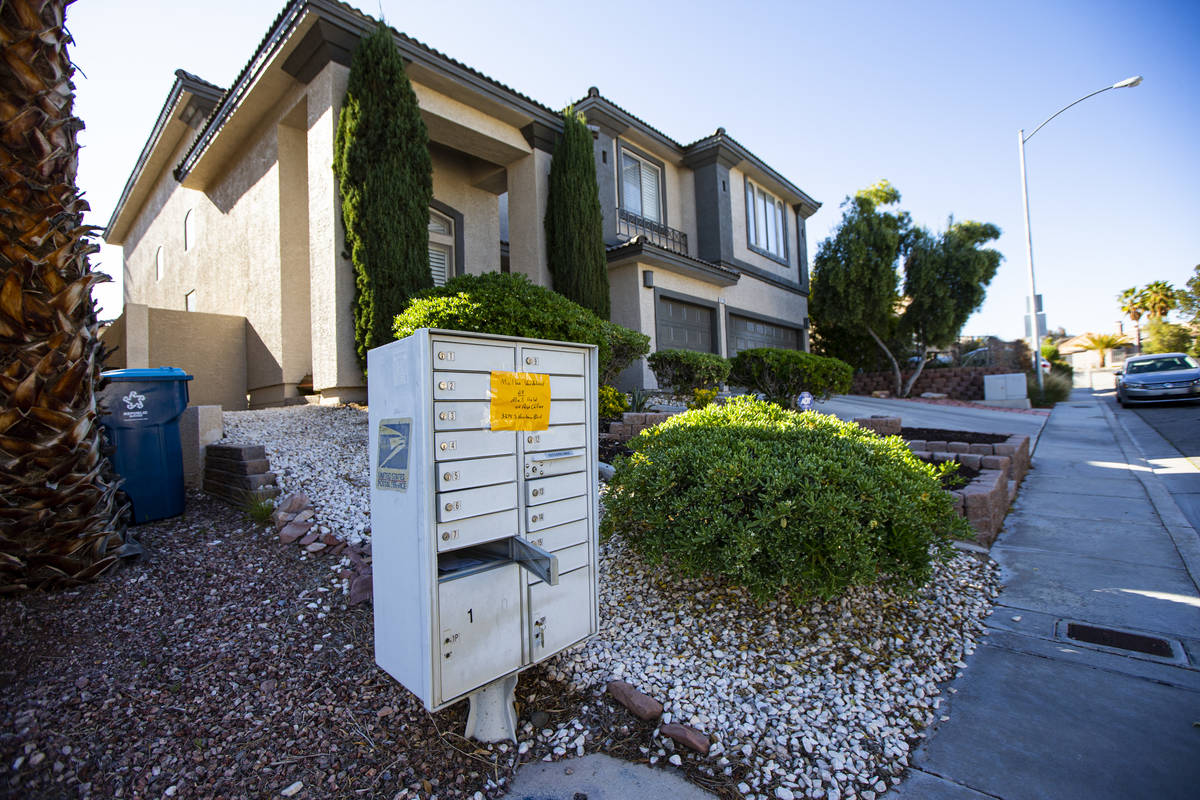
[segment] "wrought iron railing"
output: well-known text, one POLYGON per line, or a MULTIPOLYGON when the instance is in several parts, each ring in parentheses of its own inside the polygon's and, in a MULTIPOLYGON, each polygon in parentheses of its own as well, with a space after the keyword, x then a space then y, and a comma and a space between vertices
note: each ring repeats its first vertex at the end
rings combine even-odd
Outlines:
POLYGON ((621 208, 617 208, 617 234, 631 238, 641 235, 655 245, 682 255, 688 255, 688 243, 686 233, 647 219, 621 208))

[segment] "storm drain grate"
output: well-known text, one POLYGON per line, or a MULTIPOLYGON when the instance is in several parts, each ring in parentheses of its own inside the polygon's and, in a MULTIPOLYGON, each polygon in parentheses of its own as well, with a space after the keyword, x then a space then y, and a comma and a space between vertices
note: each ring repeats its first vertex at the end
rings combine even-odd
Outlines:
POLYGON ((1067 637, 1077 641, 1152 655, 1158 657, 1169 658, 1174 655, 1171 645, 1167 640, 1145 635, 1075 623, 1067 623, 1067 637))

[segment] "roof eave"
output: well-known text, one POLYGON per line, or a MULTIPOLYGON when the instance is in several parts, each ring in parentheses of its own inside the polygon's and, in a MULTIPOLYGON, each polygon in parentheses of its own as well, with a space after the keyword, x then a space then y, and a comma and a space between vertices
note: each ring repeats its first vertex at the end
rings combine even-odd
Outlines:
POLYGON ((609 268, 630 263, 644 263, 661 268, 717 286, 724 287, 735 285, 740 277, 740 273, 726 267, 679 254, 635 237, 629 242, 609 248, 606 253, 609 268))
POLYGON ((106 244, 121 245, 131 222, 141 204, 129 201, 146 193, 170 165, 166 163, 151 173, 147 168, 156 156, 168 157, 188 129, 199 125, 198 117, 203 117, 220 98, 224 90, 181 69, 175 71, 176 78, 161 109, 151 132, 129 176, 102 235, 106 244), (177 122, 185 127, 172 126, 171 122, 177 122))

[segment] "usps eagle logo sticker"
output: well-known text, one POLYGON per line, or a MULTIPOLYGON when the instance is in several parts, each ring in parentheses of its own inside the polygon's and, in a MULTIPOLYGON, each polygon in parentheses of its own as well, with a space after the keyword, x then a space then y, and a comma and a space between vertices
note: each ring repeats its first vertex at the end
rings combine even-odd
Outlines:
POLYGON ((139 394, 136 390, 132 390, 131 392, 122 398, 127 410, 144 409, 145 395, 139 394))
POLYGON ((411 418, 381 420, 379 424, 376 476, 376 486, 380 489, 404 492, 407 491, 409 480, 409 463, 412 422, 411 418))

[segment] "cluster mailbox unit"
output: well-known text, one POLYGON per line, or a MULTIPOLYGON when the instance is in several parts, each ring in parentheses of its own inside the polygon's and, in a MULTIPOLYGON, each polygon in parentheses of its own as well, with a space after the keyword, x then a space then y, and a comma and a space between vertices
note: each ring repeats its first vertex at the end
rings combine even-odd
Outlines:
POLYGON ((512 735, 511 699, 516 673, 597 632, 597 356, 595 346, 421 328, 408 337, 370 351, 368 362, 373 570, 376 662, 435 711, 470 695, 469 736, 497 739, 512 735), (503 723, 487 723, 488 714, 505 717, 503 723))

